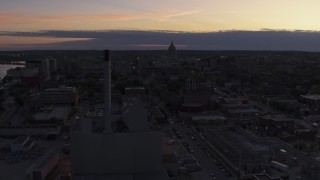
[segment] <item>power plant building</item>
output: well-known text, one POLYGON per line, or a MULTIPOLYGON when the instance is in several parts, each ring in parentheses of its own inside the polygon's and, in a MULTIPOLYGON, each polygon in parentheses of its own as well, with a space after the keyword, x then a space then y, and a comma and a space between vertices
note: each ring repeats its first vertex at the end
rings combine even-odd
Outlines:
POLYGON ((85 130, 72 132, 71 137, 71 146, 72 178, 76 180, 98 180, 103 179, 138 180, 165 180, 169 179, 166 171, 162 169, 162 149, 161 144, 162 132, 150 131, 142 120, 145 121, 143 110, 136 105, 132 105, 132 110, 129 106, 127 111, 128 115, 124 114, 124 120, 130 130, 123 132, 114 132, 114 131, 111 125, 116 118, 111 110, 111 79, 110 66, 109 51, 105 51, 105 96, 104 131, 100 133, 91 132, 90 130, 85 130), (142 113, 136 113, 133 111, 138 111, 142 113), (133 123, 134 120, 138 123, 133 123))

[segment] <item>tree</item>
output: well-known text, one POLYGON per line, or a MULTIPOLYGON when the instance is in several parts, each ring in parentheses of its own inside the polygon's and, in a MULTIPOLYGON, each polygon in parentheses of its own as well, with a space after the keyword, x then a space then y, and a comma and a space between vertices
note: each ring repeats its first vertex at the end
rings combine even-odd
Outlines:
POLYGON ((152 89, 153 87, 157 85, 157 82, 154 80, 150 80, 148 84, 148 87, 152 89))
POLYGON ((4 92, 1 88, 0 93, 0 104, 5 101, 4 92))
POLYGON ((36 121, 35 117, 31 114, 30 114, 25 117, 25 121, 23 122, 30 124, 34 123, 36 121))
POLYGON ((2 82, 6 83, 7 82, 11 82, 13 80, 13 76, 7 76, 9 75, 5 76, 2 80, 2 82))
POLYGON ((14 98, 15 103, 20 106, 23 106, 24 104, 24 100, 22 96, 20 95, 15 95, 14 98))
POLYGON ((313 144, 312 142, 309 146, 309 150, 312 152, 317 146, 317 144, 313 142, 313 144))
POLYGON ((55 124, 58 120, 59 119, 55 117, 51 117, 49 120, 51 122, 55 122, 55 124))
POLYGON ((91 98, 94 97, 95 93, 94 91, 90 90, 87 92, 87 96, 91 98))
POLYGON ((296 149, 301 150, 303 150, 306 146, 307 145, 303 142, 298 142, 293 145, 296 149))
POLYGON ((71 108, 70 113, 72 114, 76 114, 80 111, 79 107, 74 106, 74 107, 71 108))
POLYGON ((310 94, 320 94, 320 85, 313 85, 310 90, 310 94))
POLYGON ((169 80, 167 86, 168 86, 168 90, 172 92, 179 91, 180 89, 181 87, 182 89, 183 83, 181 81, 175 80, 169 80))

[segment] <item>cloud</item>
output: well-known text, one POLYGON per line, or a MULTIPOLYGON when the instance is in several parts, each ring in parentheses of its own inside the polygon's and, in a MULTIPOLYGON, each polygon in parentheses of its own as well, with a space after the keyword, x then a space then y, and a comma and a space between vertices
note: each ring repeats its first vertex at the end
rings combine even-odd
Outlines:
MULTIPOLYGON (((157 47, 164 48, 168 47, 168 44, 132 44, 129 46, 144 47, 148 48, 157 47)), ((187 45, 179 44, 175 44, 176 47, 183 47, 181 48, 187 47, 187 45)))
POLYGON ((97 12, 88 14, 88 13, 77 14, 73 13, 52 14, 48 13, 44 14, 37 14, 27 13, 20 11, 12 11, 0 12, 0 22, 2 26, 15 26, 20 25, 26 27, 37 25, 44 25, 45 28, 48 24, 52 23, 61 25, 62 24, 73 23, 98 22, 105 21, 103 22, 114 21, 124 21, 135 20, 150 19, 158 21, 165 21, 172 18, 176 17, 196 14, 202 11, 200 9, 188 10, 167 10, 159 9, 157 10, 152 10, 140 12, 97 12))
POLYGON ((172 12, 172 13, 160 16, 159 21, 165 21, 171 18, 182 16, 192 15, 197 14, 203 11, 200 9, 196 9, 194 10, 188 11, 172 12))
POLYGON ((8 49, 14 50, 15 49, 89 49, 95 49, 99 50, 108 48, 114 50, 138 50, 145 49, 166 50, 172 40, 177 44, 177 49, 194 50, 288 50, 311 51, 320 51, 320 32, 316 31, 307 31, 267 30, 265 29, 261 31, 242 31, 238 30, 213 32, 194 32, 172 31, 157 31, 123 30, 89 31, 53 31, 21 32, 0 32, 0 36, 30 37, 72 38, 88 38, 90 39, 79 41, 73 41, 72 39, 61 42, 42 44, 38 45, 30 44, 30 47, 26 44, 22 46, 12 46, 9 48, 2 48, 3 50, 8 49))
POLYGON ((48 44, 61 42, 72 41, 82 41, 91 40, 91 38, 66 38, 60 37, 62 38, 57 37, 53 37, 35 36, 16 36, 12 35, 4 36, 6 35, 1 35, 1 44, 13 45, 26 44, 24 45, 32 44, 34 45, 39 44, 43 45, 44 44, 48 44))
POLYGON ((71 22, 92 21, 122 21, 135 19, 139 17, 141 15, 137 14, 104 14, 86 15, 72 14, 50 15, 49 14, 43 15, 31 15, 25 14, 18 12, 3 12, 1 13, 0 14, 0 22, 3 26, 12 25, 17 25, 21 24, 25 26, 28 26, 36 24, 37 25, 44 23, 57 23, 66 22, 64 23, 71 22))

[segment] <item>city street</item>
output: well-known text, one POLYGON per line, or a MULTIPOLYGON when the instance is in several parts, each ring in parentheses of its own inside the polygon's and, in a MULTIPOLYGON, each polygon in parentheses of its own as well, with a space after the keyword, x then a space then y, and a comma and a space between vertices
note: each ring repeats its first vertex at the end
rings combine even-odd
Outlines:
MULTIPOLYGON (((209 151, 206 147, 206 145, 203 145, 199 139, 197 139, 197 136, 194 136, 193 133, 190 133, 190 129, 186 127, 181 125, 175 121, 174 121, 171 126, 172 127, 177 129, 180 133, 182 137, 180 141, 180 142, 187 143, 190 145, 193 153, 192 154, 198 161, 203 169, 217 179, 221 179, 232 180, 237 178, 233 176, 229 173, 227 171, 221 164, 221 163, 216 160, 209 151)), ((174 116, 170 118, 174 119, 174 116)))

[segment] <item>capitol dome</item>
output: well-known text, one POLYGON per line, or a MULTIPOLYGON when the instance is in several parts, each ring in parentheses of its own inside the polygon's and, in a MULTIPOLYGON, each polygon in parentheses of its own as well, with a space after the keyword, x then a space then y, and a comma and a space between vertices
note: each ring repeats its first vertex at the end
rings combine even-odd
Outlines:
POLYGON ((168 54, 167 52, 168 57, 170 57, 175 58, 176 56, 176 48, 173 42, 172 41, 168 49, 168 54))
POLYGON ((175 46, 172 41, 168 49, 168 51, 176 51, 176 47, 175 46))

